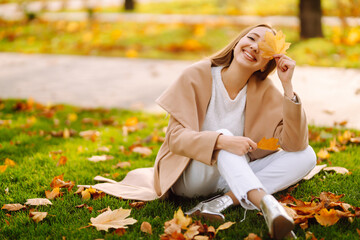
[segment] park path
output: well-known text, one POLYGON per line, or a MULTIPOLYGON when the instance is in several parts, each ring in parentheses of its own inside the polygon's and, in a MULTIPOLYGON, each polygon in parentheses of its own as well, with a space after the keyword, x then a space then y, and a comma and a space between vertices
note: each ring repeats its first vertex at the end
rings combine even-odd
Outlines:
MULTIPOLYGON (((153 112, 163 111, 155 104, 155 100, 171 83, 175 81, 182 71, 193 62, 189 61, 142 59, 131 59, 119 58, 79 56, 27 54, 9 53, 0 53, 0 98, 27 98, 32 97, 37 101, 44 103, 67 103, 85 107, 114 107, 119 108, 142 109, 153 112)), ((295 91, 301 96, 310 124, 332 126, 334 122, 348 120, 348 127, 360 129, 360 70, 355 69, 297 66, 293 78, 295 91)), ((272 76, 277 87, 282 88, 276 74, 272 76)))

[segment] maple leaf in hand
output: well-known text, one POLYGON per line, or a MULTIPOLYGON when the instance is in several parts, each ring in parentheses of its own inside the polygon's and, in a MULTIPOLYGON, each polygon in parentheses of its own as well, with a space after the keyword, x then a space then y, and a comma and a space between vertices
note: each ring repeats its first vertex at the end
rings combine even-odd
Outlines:
POLYGON ((265 150, 276 150, 281 146, 278 143, 278 139, 274 138, 272 138, 266 139, 264 136, 257 144, 257 148, 265 150))
POLYGON ((275 36, 271 31, 270 33, 269 31, 265 33, 265 41, 259 42, 258 47, 259 45, 259 49, 263 52, 262 55, 264 58, 268 58, 272 59, 274 54, 286 54, 286 50, 290 47, 290 43, 285 42, 285 36, 282 32, 282 31, 277 32, 275 36))

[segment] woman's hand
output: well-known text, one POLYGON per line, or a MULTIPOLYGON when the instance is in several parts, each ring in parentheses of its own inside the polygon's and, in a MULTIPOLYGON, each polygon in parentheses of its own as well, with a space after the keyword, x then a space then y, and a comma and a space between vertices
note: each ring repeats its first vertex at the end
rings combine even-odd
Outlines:
POLYGON ((291 98, 293 97, 294 93, 293 94, 292 82, 291 82, 296 63, 294 60, 287 56, 283 54, 275 54, 277 55, 273 55, 277 65, 277 70, 278 76, 283 86, 285 95, 291 98))
POLYGON ((216 143, 215 150, 225 150, 234 154, 241 156, 257 149, 257 145, 254 141, 249 138, 241 136, 232 136, 220 135, 216 143))

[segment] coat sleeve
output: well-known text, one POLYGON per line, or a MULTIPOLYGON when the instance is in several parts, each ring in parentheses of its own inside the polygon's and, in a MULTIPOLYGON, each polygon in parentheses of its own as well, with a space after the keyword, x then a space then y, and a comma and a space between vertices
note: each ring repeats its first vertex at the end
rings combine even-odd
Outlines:
POLYGON ((169 143, 169 150, 175 154, 185 156, 199 161, 208 165, 214 164, 212 157, 215 145, 218 137, 220 133, 212 131, 203 131, 199 132, 186 128, 177 121, 174 117, 170 117, 168 128, 166 133, 169 143))
POLYGON ((278 125, 275 130, 274 137, 279 139, 279 143, 282 149, 286 151, 292 152, 304 150, 309 144, 308 139, 308 129, 306 117, 300 98, 296 94, 298 101, 297 103, 293 102, 290 98, 284 96, 283 109, 283 118, 278 125))

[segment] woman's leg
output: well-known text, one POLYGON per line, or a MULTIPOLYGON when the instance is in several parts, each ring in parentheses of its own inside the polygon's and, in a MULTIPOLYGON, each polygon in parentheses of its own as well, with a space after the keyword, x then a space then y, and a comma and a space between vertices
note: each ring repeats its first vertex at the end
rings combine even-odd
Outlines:
POLYGON ((278 152, 274 153, 263 158, 249 163, 251 168, 264 187, 264 189, 268 194, 272 194, 276 192, 280 191, 298 182, 305 176, 315 167, 316 163, 316 155, 311 146, 308 146, 305 150, 296 152, 287 152, 282 150, 278 152))

